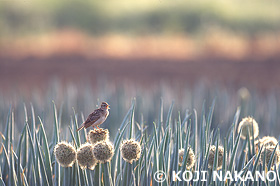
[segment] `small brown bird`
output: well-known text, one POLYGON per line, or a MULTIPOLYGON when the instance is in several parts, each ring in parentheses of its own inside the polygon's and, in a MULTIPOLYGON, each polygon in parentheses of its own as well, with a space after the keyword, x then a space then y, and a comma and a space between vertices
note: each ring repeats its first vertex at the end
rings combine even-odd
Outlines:
POLYGON ((105 121, 109 114, 109 107, 110 105, 106 102, 102 102, 100 107, 101 108, 94 110, 94 112, 90 114, 86 120, 77 130, 78 131, 84 128, 87 128, 91 126, 96 127, 99 129, 98 125, 100 125, 105 121))

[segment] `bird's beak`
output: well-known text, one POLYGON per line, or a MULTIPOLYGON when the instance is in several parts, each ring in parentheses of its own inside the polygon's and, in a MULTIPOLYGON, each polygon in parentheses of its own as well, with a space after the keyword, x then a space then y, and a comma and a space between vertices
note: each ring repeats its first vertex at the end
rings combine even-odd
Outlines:
POLYGON ((108 105, 107 108, 110 109, 110 106, 109 108, 110 105, 108 105))

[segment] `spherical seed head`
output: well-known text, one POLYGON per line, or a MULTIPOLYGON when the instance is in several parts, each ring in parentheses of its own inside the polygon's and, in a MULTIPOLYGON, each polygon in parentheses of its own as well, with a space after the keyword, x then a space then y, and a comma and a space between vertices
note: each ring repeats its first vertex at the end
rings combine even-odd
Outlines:
POLYGON ((251 95, 249 91, 246 87, 243 87, 238 90, 238 95, 242 100, 246 100, 250 99, 251 95))
POLYGON ((95 145, 94 143, 93 149, 93 153, 95 158, 102 163, 105 163, 110 161, 114 154, 114 148, 112 143, 108 141, 103 141, 99 142, 98 141, 95 145))
MULTIPOLYGON (((272 155, 275 148, 275 146, 268 146, 264 147, 261 153, 260 158, 260 163, 263 164, 264 158, 264 153, 265 155, 265 162, 266 166, 267 166, 270 160, 272 155)), ((278 148, 277 148, 275 152, 274 156, 272 160, 271 168, 273 169, 273 165, 276 164, 277 166, 277 168, 280 163, 280 152, 278 148)))
MULTIPOLYGON (((216 146, 213 145, 211 146, 210 147, 208 159, 208 167, 212 169, 214 164, 215 157, 216 151, 216 146)), ((217 170, 221 169, 222 168, 223 160, 224 152, 224 148, 222 146, 218 146, 218 157, 217 162, 218 160, 217 170)))
MULTIPOLYGON (((190 147, 188 147, 189 152, 188 155, 187 159, 186 166, 187 169, 191 169, 195 164, 196 160, 195 159, 195 155, 192 148, 190 147)), ((183 162, 184 152, 185 154, 185 148, 184 150, 183 148, 179 150, 179 165, 182 166, 183 162)))
POLYGON ((251 141, 253 138, 254 137, 254 139, 258 137, 259 133, 259 129, 258 124, 252 117, 246 117, 245 119, 244 117, 240 123, 239 122, 238 131, 242 130, 241 131, 241 137, 242 139, 246 139, 248 133, 249 131, 249 137, 251 141), (253 129, 254 135, 253 137, 252 134, 252 127, 253 129))
POLYGON ((141 152, 141 146, 139 142, 134 140, 135 139, 131 139, 129 140, 125 140, 121 145, 121 149, 120 147, 121 154, 124 160, 130 163, 134 162, 132 161, 136 161, 140 158, 141 152))
POLYGON ((94 156, 93 151, 93 145, 88 143, 84 144, 78 149, 77 154, 77 160, 79 165, 81 169, 85 169, 86 168, 93 170, 97 162, 97 161, 94 156))
POLYGON ((182 148, 181 148, 178 153, 179 155, 179 163, 177 163, 181 166, 182 166, 184 153, 186 151, 182 148))
POLYGON ((274 146, 275 147, 276 146, 278 142, 276 138, 271 136, 267 136, 263 137, 263 138, 259 140, 260 146, 264 145, 265 146, 274 146))
POLYGON ((105 129, 105 130, 101 128, 99 129, 90 130, 87 136, 87 141, 92 144, 94 144, 100 141, 107 141, 109 138, 109 133, 108 129, 105 129))
POLYGON ((54 148, 54 154, 57 162, 63 167, 71 167, 74 163, 76 159, 76 151, 74 147, 70 144, 66 142, 59 142, 54 148))

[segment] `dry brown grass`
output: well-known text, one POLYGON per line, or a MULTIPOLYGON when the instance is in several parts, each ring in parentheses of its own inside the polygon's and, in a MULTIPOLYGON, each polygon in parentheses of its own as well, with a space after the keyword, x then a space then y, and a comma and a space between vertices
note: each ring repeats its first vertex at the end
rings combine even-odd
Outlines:
POLYGON ((34 88, 45 90, 48 84, 55 78, 59 79, 63 84, 89 81, 92 85, 96 85, 99 77, 106 77, 109 82, 123 84, 128 81, 141 86, 150 86, 157 85, 163 81, 172 84, 176 83, 180 87, 186 85, 194 85, 201 81, 214 86, 218 84, 232 87, 247 86, 267 91, 271 89, 279 88, 280 74, 279 76, 280 66, 279 62, 280 56, 280 36, 272 35, 265 35, 248 38, 239 35, 217 32, 212 32, 198 39, 186 35, 172 36, 149 36, 137 37, 118 35, 114 34, 100 37, 94 37, 74 31, 62 31, 46 35, 32 36, 21 38, 7 38, 0 40, 0 88, 7 90, 16 88, 29 93, 34 88))
POLYGON ((240 60, 251 56, 258 57, 267 57, 280 54, 280 36, 275 34, 273 35, 263 35, 252 37, 245 37, 241 35, 230 33, 217 32, 213 31, 199 38, 193 38, 187 35, 168 36, 153 36, 149 35, 143 36, 129 36, 114 34, 99 37, 95 37, 72 30, 63 31, 40 35, 17 38, 2 38, 0 45, 0 55, 3 56, 17 58, 23 58, 29 56, 40 58, 44 58, 57 55, 61 56, 78 55, 90 58, 98 58, 102 57, 123 59, 128 58, 138 58, 165 59, 188 60, 209 57, 216 57, 236 60, 240 60))

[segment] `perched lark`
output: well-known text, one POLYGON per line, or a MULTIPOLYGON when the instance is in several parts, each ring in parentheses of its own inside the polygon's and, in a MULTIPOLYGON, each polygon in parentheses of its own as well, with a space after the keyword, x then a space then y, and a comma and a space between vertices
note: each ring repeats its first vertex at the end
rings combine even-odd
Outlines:
POLYGON ((95 110, 94 111, 94 112, 90 114, 86 120, 77 130, 78 131, 84 128, 87 128, 91 126, 96 127, 99 129, 98 125, 101 125, 106 119, 109 114, 109 110, 107 109, 110 109, 108 103, 104 102, 102 102, 100 108, 95 110))

